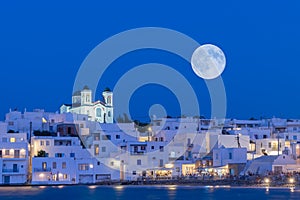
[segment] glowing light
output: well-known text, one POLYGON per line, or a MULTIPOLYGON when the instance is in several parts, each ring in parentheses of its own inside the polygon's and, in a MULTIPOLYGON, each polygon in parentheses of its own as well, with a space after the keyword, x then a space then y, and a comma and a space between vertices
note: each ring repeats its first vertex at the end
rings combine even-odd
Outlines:
POLYGON ((120 190, 121 190, 125 187, 121 186, 116 186, 115 189, 120 190))
POLYGON ((168 186, 168 189, 171 190, 176 190, 177 188, 177 186, 176 185, 175 185, 168 186))
POLYGON ((165 164, 165 168, 168 168, 169 169, 174 167, 174 164, 165 164))
POLYGON ((265 178, 264 181, 265 183, 269 184, 270 183, 270 179, 269 178, 265 178))
POLYGON ((289 183, 293 184, 295 182, 294 178, 290 178, 289 181, 289 183))
POLYGON ((42 119, 42 123, 47 123, 47 121, 44 117, 42 119))
POLYGON ((65 186, 61 185, 57 187, 60 189, 65 188, 63 187, 65 186))
POLYGON ((39 175, 40 178, 44 178, 44 174, 42 173, 40 174, 39 175))
POLYGON ((94 168, 93 164, 90 164, 89 166, 92 170, 94 168))
POLYGON ((96 189, 96 186, 89 186, 89 189, 96 189))

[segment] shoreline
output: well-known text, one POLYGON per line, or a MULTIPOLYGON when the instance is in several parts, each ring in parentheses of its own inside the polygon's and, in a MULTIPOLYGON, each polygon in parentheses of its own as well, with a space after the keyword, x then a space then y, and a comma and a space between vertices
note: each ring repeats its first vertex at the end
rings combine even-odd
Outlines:
POLYGON ((96 186, 100 187, 101 186, 106 187, 104 186, 115 187, 129 187, 127 186, 142 187, 152 186, 169 187, 173 186, 180 187, 193 187, 218 188, 247 188, 252 189, 250 188, 254 188, 285 189, 295 189, 300 190, 300 184, 280 184, 272 183, 268 184, 260 183, 252 183, 237 181, 218 180, 210 181, 189 181, 187 180, 183 181, 179 181, 163 180, 157 181, 112 181, 96 183, 78 184, 0 184, 0 188, 9 187, 56 187, 87 186, 96 186))

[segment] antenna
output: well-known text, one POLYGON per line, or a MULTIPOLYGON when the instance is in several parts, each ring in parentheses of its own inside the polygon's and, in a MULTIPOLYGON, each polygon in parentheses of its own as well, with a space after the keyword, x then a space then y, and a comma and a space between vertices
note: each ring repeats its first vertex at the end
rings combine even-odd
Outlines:
POLYGON ((238 148, 241 148, 240 139, 240 134, 237 134, 236 141, 237 139, 238 148))

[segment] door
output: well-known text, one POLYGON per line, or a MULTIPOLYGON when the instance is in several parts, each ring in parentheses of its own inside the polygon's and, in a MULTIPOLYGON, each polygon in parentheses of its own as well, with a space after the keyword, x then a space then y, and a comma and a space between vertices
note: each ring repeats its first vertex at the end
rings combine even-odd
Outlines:
POLYGON ((4 176, 4 184, 9 184, 10 182, 10 176, 4 176))
POLYGON ((18 172, 18 165, 17 164, 13 164, 13 172, 18 172))

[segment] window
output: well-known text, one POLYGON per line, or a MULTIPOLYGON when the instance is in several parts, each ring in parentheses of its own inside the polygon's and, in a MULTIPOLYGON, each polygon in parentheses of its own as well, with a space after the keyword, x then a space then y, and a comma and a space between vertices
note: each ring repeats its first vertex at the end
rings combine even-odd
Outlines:
POLYGON ((219 156, 217 152, 215 158, 216 160, 220 159, 218 158, 219 156))
POLYGON ((103 147, 101 148, 102 152, 106 152, 106 147, 103 147))
POLYGON ((258 139, 258 135, 256 134, 254 135, 255 139, 258 139))
POLYGON ((116 139, 120 139, 120 135, 116 135, 116 139))
POLYGON ((2 150, 0 150, 0 158, 2 158, 2 150))
POLYGON ((273 147, 271 146, 271 142, 269 142, 268 145, 269 148, 273 147))
POLYGON ((141 146, 141 150, 146 150, 146 146, 141 146))
POLYGON ((46 146, 49 146, 50 145, 50 141, 46 141, 46 146))
POLYGON ((111 140, 111 135, 102 135, 102 140, 111 140))
POLYGON ((66 162, 63 162, 62 165, 62 169, 66 169, 66 162))
POLYGON ((108 117, 111 117, 111 111, 108 111, 108 117))
POLYGON ((297 140, 297 135, 293 135, 293 140, 297 140))
POLYGON ((232 153, 230 151, 229 155, 229 159, 232 159, 232 153))
POLYGON ((134 171, 133 170, 132 175, 136 175, 136 171, 134 171))
POLYGON ((266 139, 267 137, 267 135, 263 135, 263 138, 266 139))
POLYGON ((52 168, 55 169, 57 168, 57 166, 56 162, 53 162, 52 164, 52 168))
POLYGON ((11 139, 10 137, 10 142, 12 143, 16 142, 16 138, 12 137, 11 139))
POLYGON ((6 143, 7 142, 7 138, 3 137, 2 140, 3 143, 6 143))
POLYGON ((57 153, 56 152, 55 157, 64 157, 64 153, 57 153))
POLYGON ((97 163, 98 167, 100 164, 99 160, 97 163))
POLYGON ((111 96, 108 96, 107 99, 107 104, 111 104, 111 96))
POLYGON ((41 140, 40 142, 40 146, 44 146, 44 141, 41 140))
POLYGON ((5 154, 6 156, 10 155, 10 151, 9 150, 5 150, 5 154))
POLYGON ((66 175, 65 173, 63 176, 63 179, 67 179, 68 177, 67 173, 66 175))
POLYGON ((101 108, 97 108, 96 111, 96 117, 100 118, 101 116, 101 108))
POLYGON ((114 162, 113 161, 109 164, 112 166, 114 166, 114 162))
POLYGON ((14 158, 20 158, 20 150, 14 150, 14 158))
POLYGON ((99 155, 99 146, 100 145, 96 144, 94 146, 94 155, 99 155))
POLYGON ((164 147, 162 146, 159 147, 161 153, 162 152, 164 151, 164 147))
POLYGON ((45 170, 47 169, 47 162, 42 162, 42 169, 45 170))
POLYGON ((154 150, 154 146, 151 146, 151 149, 154 150))
POLYGON ((89 170, 89 164, 79 164, 78 167, 79 171, 85 171, 89 170))
POLYGON ((164 138, 162 137, 160 137, 160 141, 164 141, 164 138))
POLYGON ((10 126, 14 126, 14 122, 13 121, 9 121, 11 122, 8 122, 9 127, 10 126))
POLYGON ((163 167, 164 161, 163 163, 163 159, 160 159, 159 162, 159 167, 163 167))
POLYGON ((140 159, 137 160, 137 165, 141 165, 141 163, 142 163, 140 159))
POLYGON ((75 153, 70 153, 70 157, 73 158, 75 157, 75 153))

